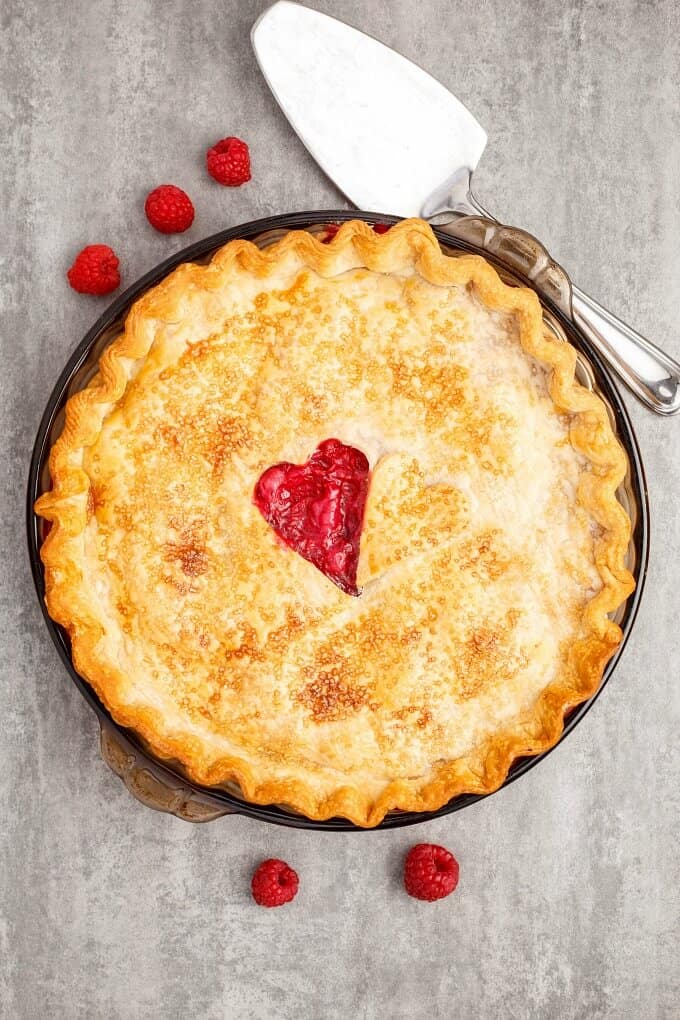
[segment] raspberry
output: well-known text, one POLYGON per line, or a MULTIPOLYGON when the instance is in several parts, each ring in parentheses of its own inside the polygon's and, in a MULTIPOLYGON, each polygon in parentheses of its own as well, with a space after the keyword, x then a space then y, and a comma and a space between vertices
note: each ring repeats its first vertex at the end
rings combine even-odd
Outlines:
POLYGON ((252 896, 258 904, 265 907, 277 907, 293 900, 297 893, 299 881, 297 873, 288 866, 284 861, 277 859, 268 859, 261 864, 253 874, 251 882, 252 896))
POLYGON ((416 844, 407 855, 404 868, 404 884, 407 892, 414 898, 429 901, 434 901, 447 896, 454 891, 458 883, 459 873, 458 863, 451 853, 443 847, 433 844, 416 844))
POLYGON ((194 207, 188 195, 181 189, 173 185, 166 184, 155 188, 148 196, 145 203, 145 213, 151 225, 157 230, 165 234, 183 232, 190 227, 194 219, 194 207))
POLYGON ((67 277, 71 287, 78 292, 99 295, 107 294, 120 286, 119 259, 108 245, 97 244, 87 246, 78 254, 67 273, 67 277))
POLYGON ((376 234, 383 234, 389 231, 391 224, 380 223, 376 223, 373 225, 373 229, 376 234))
POLYGON ((251 179, 250 157, 248 145, 238 137, 230 136, 219 141, 206 152, 206 163, 209 174, 219 183, 226 186, 235 187, 240 186, 251 179))

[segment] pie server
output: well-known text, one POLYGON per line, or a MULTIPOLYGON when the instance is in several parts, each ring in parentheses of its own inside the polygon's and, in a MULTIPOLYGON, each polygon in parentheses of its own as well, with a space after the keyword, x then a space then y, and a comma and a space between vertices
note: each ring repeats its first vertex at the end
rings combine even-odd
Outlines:
MULTIPOLYGON (((280 0, 263 13, 252 29, 252 44, 262 72, 282 110, 313 157, 347 197, 361 209, 399 216, 416 216, 447 223, 447 229, 462 236, 453 224, 465 217, 483 218, 487 225, 496 222, 471 194, 471 178, 488 140, 485 132, 465 106, 439 82, 412 62, 371 37, 331 17, 285 0, 280 0)), ((637 397, 655 412, 668 416, 680 412, 680 364, 573 285, 536 239, 524 232, 498 226, 541 254, 539 259, 559 276, 562 286, 551 296, 637 397)))

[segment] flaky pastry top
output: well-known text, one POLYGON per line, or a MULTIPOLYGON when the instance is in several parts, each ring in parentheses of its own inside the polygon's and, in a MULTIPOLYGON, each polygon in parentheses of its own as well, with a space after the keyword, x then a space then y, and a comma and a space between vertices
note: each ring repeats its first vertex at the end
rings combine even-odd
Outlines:
POLYGON ((121 725, 135 729, 157 756, 177 762, 193 780, 209 786, 233 782, 254 803, 281 803, 316 820, 342 814, 360 825, 376 825, 391 809, 432 810, 461 792, 488 792, 501 784, 515 756, 540 752, 558 739, 566 710, 593 694, 621 634, 609 617, 633 588, 624 563, 631 525, 615 496, 627 465, 601 400, 575 381, 576 351, 546 332, 535 293, 504 284, 486 260, 474 255, 446 256, 426 223, 408 219, 379 237, 363 222, 346 223, 328 246, 304 232, 293 232, 264 252, 242 240, 220 249, 208 266, 183 265, 132 306, 122 335, 103 353, 96 379, 68 402, 65 429, 51 452, 52 488, 35 507, 53 525, 43 547, 48 611, 70 634, 74 663, 121 725), (265 468, 282 461, 301 463, 329 436, 365 452, 372 470, 357 570, 361 596, 350 597, 277 538, 253 503, 254 486, 265 468))

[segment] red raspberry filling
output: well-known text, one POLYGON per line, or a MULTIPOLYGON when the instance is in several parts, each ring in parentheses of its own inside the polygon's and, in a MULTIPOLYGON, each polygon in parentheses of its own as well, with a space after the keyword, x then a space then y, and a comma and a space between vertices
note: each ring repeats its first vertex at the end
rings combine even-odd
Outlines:
POLYGON ((292 549, 315 566, 329 579, 349 595, 358 596, 360 592, 356 584, 360 538, 369 483, 369 463, 362 452, 335 439, 328 439, 320 444, 305 464, 280 463, 267 469, 257 482, 254 493, 254 503, 278 536, 292 549))

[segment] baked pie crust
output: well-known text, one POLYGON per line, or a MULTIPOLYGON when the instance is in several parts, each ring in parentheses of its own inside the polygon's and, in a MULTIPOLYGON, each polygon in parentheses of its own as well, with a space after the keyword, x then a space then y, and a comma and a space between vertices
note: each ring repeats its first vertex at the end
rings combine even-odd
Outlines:
POLYGON ((42 548, 49 613, 71 636, 73 662, 120 724, 135 731, 157 757, 179 763, 192 780, 210 787, 235 782, 251 803, 280 803, 315 820, 341 815, 361 826, 375 826, 389 810, 430 811, 461 793, 488 793, 501 785, 514 758, 543 751, 558 741, 566 710, 593 695, 622 634, 610 617, 635 586, 624 563, 631 523, 615 495, 627 465, 601 400, 575 381, 576 351, 547 332, 535 293, 505 284, 483 258, 473 255, 445 256, 425 222, 408 219, 379 237, 364 222, 345 223, 330 245, 297 231, 262 252, 246 240, 230 242, 205 266, 184 264, 132 306, 123 334, 103 353, 95 379, 67 402, 65 427, 49 458, 53 488, 38 500, 35 511, 53 524, 42 548), (301 464, 328 437, 353 446, 369 459, 371 475, 360 546, 357 598, 345 593, 310 562, 280 542, 252 501, 254 488, 264 470, 282 460, 301 464))

